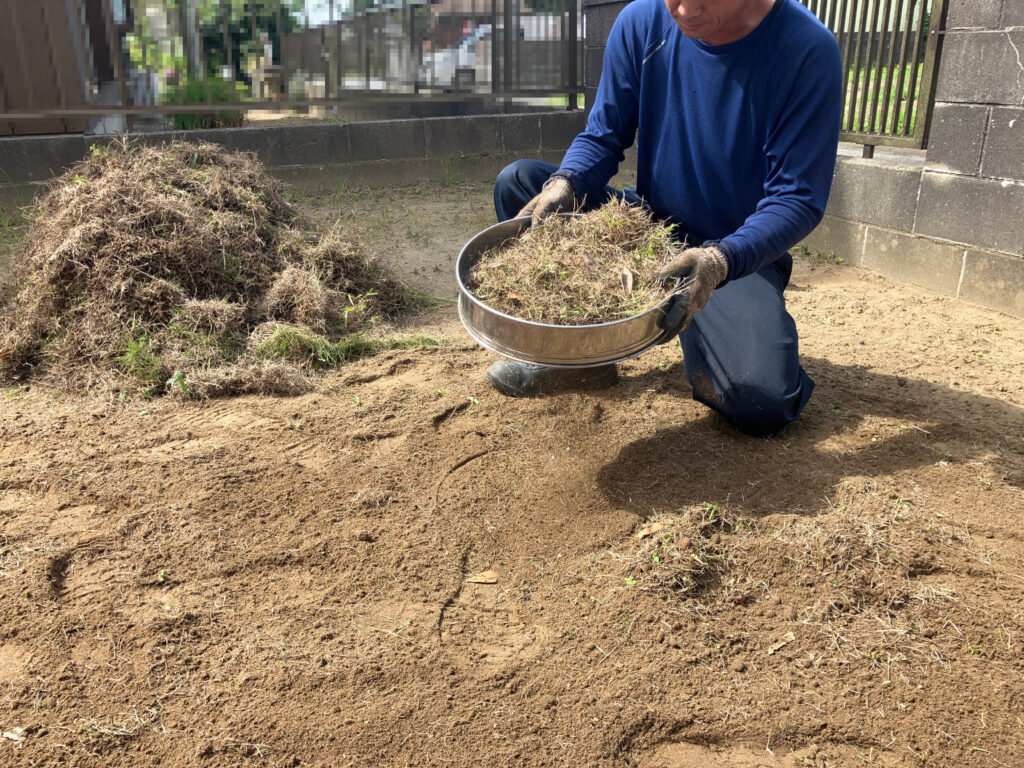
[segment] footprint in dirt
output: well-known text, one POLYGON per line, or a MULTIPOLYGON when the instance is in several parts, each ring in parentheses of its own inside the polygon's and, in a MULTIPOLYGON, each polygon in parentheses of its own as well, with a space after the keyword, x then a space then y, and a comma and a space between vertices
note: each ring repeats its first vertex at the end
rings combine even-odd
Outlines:
POLYGON ((912 764, 895 755, 868 748, 851 745, 829 745, 822 747, 811 745, 796 749, 777 747, 769 749, 764 745, 743 745, 709 746, 687 742, 664 743, 639 755, 633 764, 640 768, 789 768, 795 765, 813 768, 861 763, 864 755, 871 754, 873 759, 870 764, 890 768, 902 768, 912 764))
POLYGON ((519 621, 515 613, 502 603, 498 585, 466 584, 451 605, 447 607, 441 629, 441 642, 452 664, 467 674, 478 679, 503 678, 542 655, 549 646, 554 633, 548 628, 519 621))

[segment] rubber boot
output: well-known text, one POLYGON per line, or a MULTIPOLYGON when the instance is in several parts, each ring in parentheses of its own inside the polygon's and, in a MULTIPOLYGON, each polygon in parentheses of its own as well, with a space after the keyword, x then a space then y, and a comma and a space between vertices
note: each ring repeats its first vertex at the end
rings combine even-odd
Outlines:
POLYGON ((606 388, 616 383, 618 379, 617 367, 613 364, 587 368, 558 368, 507 361, 498 361, 491 365, 486 374, 488 380, 500 393, 514 397, 530 397, 569 391, 590 391, 606 388))

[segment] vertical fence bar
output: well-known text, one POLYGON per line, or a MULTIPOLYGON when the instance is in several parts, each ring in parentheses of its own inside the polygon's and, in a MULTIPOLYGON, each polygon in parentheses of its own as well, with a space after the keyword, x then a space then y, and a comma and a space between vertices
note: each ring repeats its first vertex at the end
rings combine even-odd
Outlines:
POLYGON ((77 32, 77 44, 82 46, 82 65, 85 71, 81 72, 81 84, 83 91, 83 99, 85 104, 94 104, 93 91, 95 87, 95 68, 92 48, 89 37, 85 6, 82 0, 70 0, 69 4, 74 10, 74 16, 73 23, 77 32))
POLYGON ((828 0, 828 7, 826 16, 828 20, 823 19, 829 29, 834 30, 836 29, 835 25, 838 6, 840 0, 828 0))
POLYGON ((278 91, 275 98, 280 97, 283 89, 285 101, 289 99, 289 79, 288 70, 284 55, 284 42, 285 32, 281 7, 281 0, 275 0, 274 16, 276 24, 277 36, 277 45, 275 50, 273 43, 271 38, 272 51, 272 55, 276 55, 280 74, 280 79, 278 83, 278 91))
MULTIPOLYGON (((902 93, 905 80, 906 70, 909 65, 911 45, 913 40, 912 28, 913 11, 915 3, 922 0, 909 0, 905 12, 901 51, 898 67, 897 83, 895 92, 892 134, 897 135, 905 135, 905 125, 901 130, 900 121, 900 115, 906 107, 902 93)), ((905 122, 909 123, 909 119, 905 122)))
POLYGON ((579 72, 577 66, 578 28, 578 9, 577 0, 568 0, 569 5, 567 37, 568 41, 567 57, 569 61, 568 84, 569 88, 568 105, 569 111, 578 109, 579 72))
POLYGON ((370 85, 370 60, 371 56, 370 49, 370 34, 369 15, 368 10, 364 10, 361 15, 363 28, 361 37, 364 69, 364 90, 369 91, 370 85))
POLYGON ((515 65, 515 91, 522 91, 521 62, 522 56, 521 56, 525 41, 525 36, 520 36, 522 14, 522 4, 521 0, 512 0, 513 4, 514 22, 514 46, 512 49, 515 65))
POLYGON ((22 26, 17 17, 17 3, 10 3, 10 18, 12 35, 17 52, 18 69, 22 72, 22 85, 25 89, 26 102, 25 106, 26 112, 34 112, 36 108, 36 93, 32 85, 32 79, 30 75, 32 69, 29 65, 29 59, 25 52, 25 42, 22 38, 22 26))
POLYGON ((492 31, 491 40, 491 57, 492 61, 491 72, 491 95, 498 94, 499 72, 500 63, 499 56, 498 19, 497 5, 500 0, 490 0, 491 4, 491 27, 492 31))
MULTIPOLYGON (((515 0, 502 0, 503 4, 503 44, 502 48, 503 68, 503 74, 502 91, 507 94, 510 90, 512 75, 510 71, 510 64, 512 57, 512 7, 511 3, 515 0)), ((508 108, 507 99, 504 104, 506 112, 508 108)))
POLYGON ((888 116, 892 95, 895 55, 899 40, 898 34, 899 20, 905 0, 896 0, 895 6, 891 7, 891 12, 885 21, 886 25, 892 27, 889 31, 890 36, 888 53, 886 57, 886 62, 883 93, 878 117, 876 130, 883 134, 888 133, 888 116))
POLYGON ((862 52, 864 40, 864 31, 867 14, 868 0, 859 0, 859 13, 854 17, 856 21, 856 29, 852 30, 854 53, 852 65, 853 81, 853 93, 849 105, 848 125, 852 131, 860 130, 856 121, 858 109, 858 104, 862 97, 861 88, 861 67, 863 63, 863 57, 862 52))
POLYGON ((121 55, 119 36, 113 16, 111 0, 103 0, 103 6, 108 37, 109 49, 120 92, 122 106, 128 106, 126 79, 121 55))
POLYGON ((222 74, 227 74, 229 79, 232 101, 237 101, 236 77, 234 57, 231 43, 232 43, 229 27, 229 17, 230 9, 224 7, 224 0, 218 0, 218 8, 220 11, 222 30, 223 43, 227 62, 227 72, 222 74))
MULTIPOLYGON (((872 132, 878 131, 878 108, 881 98, 881 91, 883 76, 883 57, 891 5, 891 0, 884 0, 881 14, 876 14, 876 24, 879 30, 877 46, 872 61, 875 68, 875 73, 871 93, 871 103, 868 112, 870 122, 865 129, 872 132)), ((878 8, 876 4, 876 13, 878 8)))
POLYGON ((343 96, 345 87, 344 78, 344 62, 343 49, 342 28, 344 16, 343 9, 339 9, 338 17, 334 22, 334 27, 335 53, 334 51, 336 90, 336 98, 340 100, 343 96))
POLYGON ((192 13, 192 23, 194 29, 199 36, 198 44, 199 60, 202 77, 205 101, 207 105, 212 104, 212 91, 209 79, 208 69, 205 59, 205 54, 199 22, 198 9, 197 4, 191 7, 192 13))
POLYGON ((868 110, 868 104, 871 98, 872 66, 879 69, 874 57, 875 31, 879 0, 864 0, 865 6, 865 20, 867 37, 864 49, 864 81, 858 114, 858 124, 863 132, 871 129, 865 124, 865 119, 871 120, 871 114, 868 110))
POLYGON ((904 133, 912 136, 919 102, 916 92, 918 80, 919 64, 923 63, 920 58, 921 42, 923 36, 927 34, 925 23, 929 4, 928 0, 920 0, 920 10, 918 16, 917 32, 913 35, 912 64, 910 70, 910 78, 908 86, 908 99, 907 116, 904 133))
MULTIPOLYGON (((61 109, 67 108, 66 87, 59 63, 55 57, 56 53, 53 41, 53 34, 47 9, 48 0, 39 0, 40 19, 43 26, 44 39, 47 49, 49 63, 57 92, 58 103, 61 109)), ((60 121, 64 132, 69 132, 69 127, 67 119, 62 117, 60 121)))
POLYGON ((849 88, 849 78, 851 69, 850 56, 850 49, 852 42, 852 4, 857 0, 840 0, 840 20, 838 30, 842 37, 842 49, 843 85, 841 101, 841 125, 844 129, 849 128, 846 124, 846 106, 850 99, 849 88), (850 30, 845 29, 849 24, 850 30))
POLYGON ((924 105, 925 111, 924 115, 918 117, 913 134, 922 148, 926 149, 934 110, 932 99, 938 73, 938 62, 941 51, 942 41, 941 31, 945 29, 948 9, 948 0, 932 0, 930 21, 923 68, 919 103, 924 105))
MULTIPOLYGON (((334 0, 329 0, 328 7, 328 24, 326 28, 321 30, 322 48, 322 56, 325 62, 324 81, 325 85, 324 92, 324 96, 328 99, 332 98, 331 81, 331 73, 332 65, 335 71, 337 67, 333 57, 337 53, 332 54, 331 47, 329 43, 329 39, 333 30, 335 22, 334 11, 334 0)), ((339 94, 337 79, 335 77, 335 97, 339 94)))

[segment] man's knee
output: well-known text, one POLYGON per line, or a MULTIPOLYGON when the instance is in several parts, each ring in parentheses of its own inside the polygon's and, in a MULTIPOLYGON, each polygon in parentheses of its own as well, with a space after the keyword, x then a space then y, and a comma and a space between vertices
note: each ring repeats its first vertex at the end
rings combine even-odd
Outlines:
POLYGON ((711 382, 695 377, 693 381, 694 398, 721 414, 732 427, 745 434, 757 437, 767 437, 775 434, 796 420, 810 396, 814 383, 801 369, 795 383, 731 382, 721 389, 710 386, 711 382))
POLYGON ((497 176, 494 187, 495 208, 499 221, 510 219, 537 194, 556 166, 532 159, 521 159, 513 162, 503 168, 497 176))
POLYGON ((499 173, 495 182, 495 186, 503 189, 509 187, 510 185, 518 183, 519 172, 525 161, 521 159, 512 162, 504 167, 499 173))

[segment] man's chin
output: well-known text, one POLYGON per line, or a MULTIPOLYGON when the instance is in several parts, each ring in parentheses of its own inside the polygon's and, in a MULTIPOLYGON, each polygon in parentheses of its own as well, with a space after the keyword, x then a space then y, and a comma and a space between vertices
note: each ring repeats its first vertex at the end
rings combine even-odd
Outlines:
POLYGON ((708 32, 706 24, 699 24, 693 25, 681 24, 677 22, 677 25, 686 37, 699 40, 708 32))

